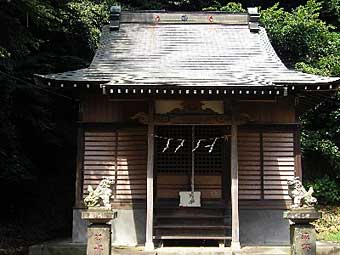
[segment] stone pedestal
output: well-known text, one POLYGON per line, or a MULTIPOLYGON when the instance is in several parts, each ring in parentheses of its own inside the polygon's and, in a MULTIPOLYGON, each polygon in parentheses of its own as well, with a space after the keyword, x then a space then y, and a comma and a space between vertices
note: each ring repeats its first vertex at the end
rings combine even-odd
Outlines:
POLYGON ((316 235, 314 226, 310 224, 312 222, 320 218, 321 214, 313 208, 299 208, 295 209, 292 209, 288 211, 284 212, 284 218, 289 219, 292 223, 290 226, 290 233, 291 255, 316 255, 316 235))
POLYGON ((116 213, 110 210, 98 208, 90 209, 83 211, 81 215, 82 219, 88 220, 90 223, 88 227, 87 253, 87 255, 111 255, 111 228, 110 221, 116 217, 116 213))

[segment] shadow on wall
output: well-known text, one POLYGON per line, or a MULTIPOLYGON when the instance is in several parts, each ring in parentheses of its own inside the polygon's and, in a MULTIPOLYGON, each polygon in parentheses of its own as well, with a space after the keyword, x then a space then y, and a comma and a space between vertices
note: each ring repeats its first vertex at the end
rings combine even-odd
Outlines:
POLYGON ((146 209, 145 205, 146 197, 146 179, 147 145, 147 137, 145 128, 131 128, 127 129, 118 130, 117 155, 116 189, 115 200, 116 204, 122 205, 118 210, 118 215, 113 224, 112 229, 113 245, 130 245, 145 244, 146 209))

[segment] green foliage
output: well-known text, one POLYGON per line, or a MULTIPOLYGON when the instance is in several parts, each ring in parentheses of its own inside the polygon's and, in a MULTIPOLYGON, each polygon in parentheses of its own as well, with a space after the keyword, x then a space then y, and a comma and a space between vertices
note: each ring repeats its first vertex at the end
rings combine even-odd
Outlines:
POLYGON ((218 1, 214 1, 214 3, 213 5, 202 9, 204 11, 221 11, 229 13, 235 13, 244 12, 247 11, 243 8, 241 3, 231 2, 230 1, 227 5, 223 6, 218 1))
POLYGON ((300 62, 296 63, 295 68, 303 72, 321 75, 324 76, 340 76, 340 55, 336 55, 332 54, 320 58, 319 60, 316 60, 314 64, 309 64, 304 62, 300 62))
POLYGON ((340 170, 340 152, 339 148, 331 137, 330 138, 328 132, 326 129, 317 131, 315 130, 307 130, 305 129, 302 133, 301 139, 303 151, 317 151, 327 156, 332 163, 331 165, 336 169, 340 170))
POLYGON ((322 5, 321 15, 323 19, 327 21, 327 22, 336 26, 338 31, 340 30, 340 0, 327 0, 325 1, 320 1, 322 5))
POLYGON ((219 11, 219 8, 214 6, 208 6, 210 7, 202 8, 202 11, 219 11))
POLYGON ((319 240, 336 241, 340 241, 340 207, 332 206, 323 206, 317 209, 322 213, 322 217, 312 224, 316 226, 315 227, 317 234, 317 239, 319 240))
POLYGON ((319 203, 325 205, 329 205, 340 204, 340 186, 335 179, 336 178, 330 178, 327 174, 323 177, 318 179, 316 179, 310 182, 307 182, 306 186, 309 187, 313 187, 314 191, 314 195, 318 200, 319 203))
MULTIPOLYGON (((320 13, 325 5, 315 0, 308 0, 306 4, 298 7, 289 12, 279 7, 278 3, 267 9, 261 11, 261 23, 265 26, 269 36, 275 49, 281 58, 288 66, 293 67, 303 72, 327 76, 340 76, 340 34, 333 31, 340 29, 329 25, 320 18, 320 13)), ((335 97, 328 98, 316 107, 305 114, 301 117, 302 127, 301 144, 303 153, 304 167, 304 176, 310 179, 318 178, 312 183, 320 200, 328 204, 339 203, 340 192, 338 186, 340 175, 340 97, 339 92, 335 97), (332 177, 324 177, 325 173, 332 177)), ((339 2, 338 0, 333 0, 332 3, 339 2)))
POLYGON ((60 30, 63 21, 59 14, 59 9, 54 9, 52 5, 48 1, 36 0, 23 0, 23 8, 26 13, 29 22, 25 25, 29 27, 28 28, 32 25, 39 29, 51 31, 60 30))
POLYGON ((90 47, 93 51, 98 45, 100 37, 100 30, 103 24, 108 23, 109 19, 109 11, 108 13, 109 6, 106 4, 98 4, 92 1, 88 0, 75 0, 77 1, 72 1, 66 4, 66 9, 62 12, 63 20, 69 22, 68 27, 68 31, 72 33, 77 32, 79 33, 81 30, 86 31, 86 34, 89 40, 90 47), (84 27, 78 28, 77 25, 81 25, 84 27), (79 19, 81 22, 79 24, 79 19))
POLYGON ((229 2, 227 5, 220 8, 220 11, 231 13, 235 13, 243 12, 247 11, 243 8, 241 3, 229 2))
MULTIPOLYGON (((300 6, 293 10, 291 13, 286 11, 277 4, 272 7, 265 10, 261 11, 261 22, 266 28, 273 44, 278 53, 284 60, 292 65, 298 62, 305 62, 310 69, 302 64, 297 65, 302 70, 316 72, 313 67, 317 68, 317 66, 323 64, 317 62, 320 58, 324 58, 324 62, 331 59, 325 57, 332 55, 336 56, 340 49, 340 42, 338 33, 331 32, 332 27, 319 18, 321 6, 322 5, 314 0, 309 0, 306 5, 300 6)), ((321 72, 327 72, 325 69, 321 72)), ((327 67, 327 64, 322 66, 327 67)))
MULTIPOLYGON (((16 59, 20 59, 28 55, 43 51, 47 47, 51 47, 51 49, 64 50, 68 47, 75 47, 70 45, 72 41, 76 41, 84 48, 93 54, 95 49, 98 45, 102 25, 108 23, 109 14, 108 10, 113 1, 109 0, 94 1, 88 0, 76 0, 61 2, 54 2, 39 0, 23 0, 10 2, 0 10, 0 28, 8 37, 0 39, 0 44, 16 59), (58 45, 49 45, 53 41, 58 41, 58 45), (12 18, 14 12, 17 17, 17 19, 12 18)), ((90 56, 87 52, 85 56, 90 56)))
MULTIPOLYGON (((301 117, 301 121, 303 125, 301 140, 302 149, 306 159, 311 161, 320 159, 322 157, 326 159, 328 164, 328 168, 318 169, 323 173, 327 173, 336 178, 340 178, 340 124, 340 93, 337 93, 334 97, 322 103, 301 117)), ((314 175, 311 171, 309 174, 314 175)), ((313 168, 313 165, 309 166, 313 168)))
POLYGON ((9 58, 10 57, 10 53, 4 48, 0 46, 0 59, 3 58, 9 58))
POLYGON ((203 10, 201 11, 219 11, 222 6, 220 2, 216 1, 212 1, 214 2, 209 6, 201 9, 203 10))
MULTIPOLYGON (((32 77, 32 73, 50 73, 85 67, 93 55, 99 40, 101 26, 108 22, 109 12, 109 5, 114 2, 110 0, 100 0, 96 1, 86 0, 54 1, 32 0, 23 0, 0 3, 0 30, 5 36, 0 37, 0 94, 0 179, 16 181, 31 179, 39 175, 40 169, 50 168, 57 168, 46 161, 53 162, 50 155, 59 150, 60 145, 69 148, 65 151, 72 150, 72 138, 67 135, 73 133, 70 129, 71 121, 67 124, 65 130, 57 127, 55 117, 66 108, 68 113, 64 115, 62 122, 66 121, 65 116, 72 115, 72 102, 55 93, 49 89, 35 85, 32 77), (55 109, 59 103, 61 107, 55 109)), ((57 154, 52 157, 62 157, 57 154)))

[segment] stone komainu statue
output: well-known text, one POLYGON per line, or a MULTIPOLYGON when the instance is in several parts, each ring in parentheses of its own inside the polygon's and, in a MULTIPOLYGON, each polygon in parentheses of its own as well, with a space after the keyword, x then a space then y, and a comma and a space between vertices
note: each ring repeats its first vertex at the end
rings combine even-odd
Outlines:
POLYGON ((298 177, 293 178, 295 179, 289 180, 288 181, 288 192, 289 196, 293 199, 293 203, 291 207, 294 208, 308 207, 312 207, 317 204, 317 199, 314 197, 312 195, 314 191, 312 187, 310 187, 308 191, 306 191, 298 177))
POLYGON ((112 190, 111 187, 114 183, 114 180, 111 179, 106 177, 107 178, 103 178, 99 184, 96 188, 97 189, 93 189, 91 185, 88 186, 88 189, 89 195, 84 198, 84 204, 85 204, 87 208, 95 207, 99 207, 101 206, 100 201, 101 198, 104 207, 108 209, 111 209, 110 198, 112 194, 112 190))

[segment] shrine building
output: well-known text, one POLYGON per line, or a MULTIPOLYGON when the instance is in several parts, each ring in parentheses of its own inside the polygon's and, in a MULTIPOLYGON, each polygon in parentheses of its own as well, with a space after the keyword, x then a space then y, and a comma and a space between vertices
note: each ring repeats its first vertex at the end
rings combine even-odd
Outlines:
POLYGON ((236 249, 243 245, 256 244, 289 244, 289 222, 282 217, 282 212, 288 208, 291 202, 288 192, 287 180, 302 175, 298 117, 325 97, 339 89, 340 79, 307 74, 287 69, 275 52, 263 27, 258 24, 259 15, 256 8, 249 8, 247 13, 230 14, 215 12, 137 12, 121 11, 113 7, 111 11, 111 23, 103 28, 100 45, 90 66, 83 69, 61 73, 36 76, 36 82, 57 88, 79 99, 78 144, 75 203, 73 210, 73 242, 86 242, 86 223, 80 217, 80 213, 84 208, 83 199, 87 194, 88 185, 96 186, 105 176, 115 180, 112 199, 112 208, 118 212, 112 224, 112 245, 145 245, 145 250, 151 250, 160 243, 166 245, 169 240, 187 240, 193 243, 215 242, 236 249))

